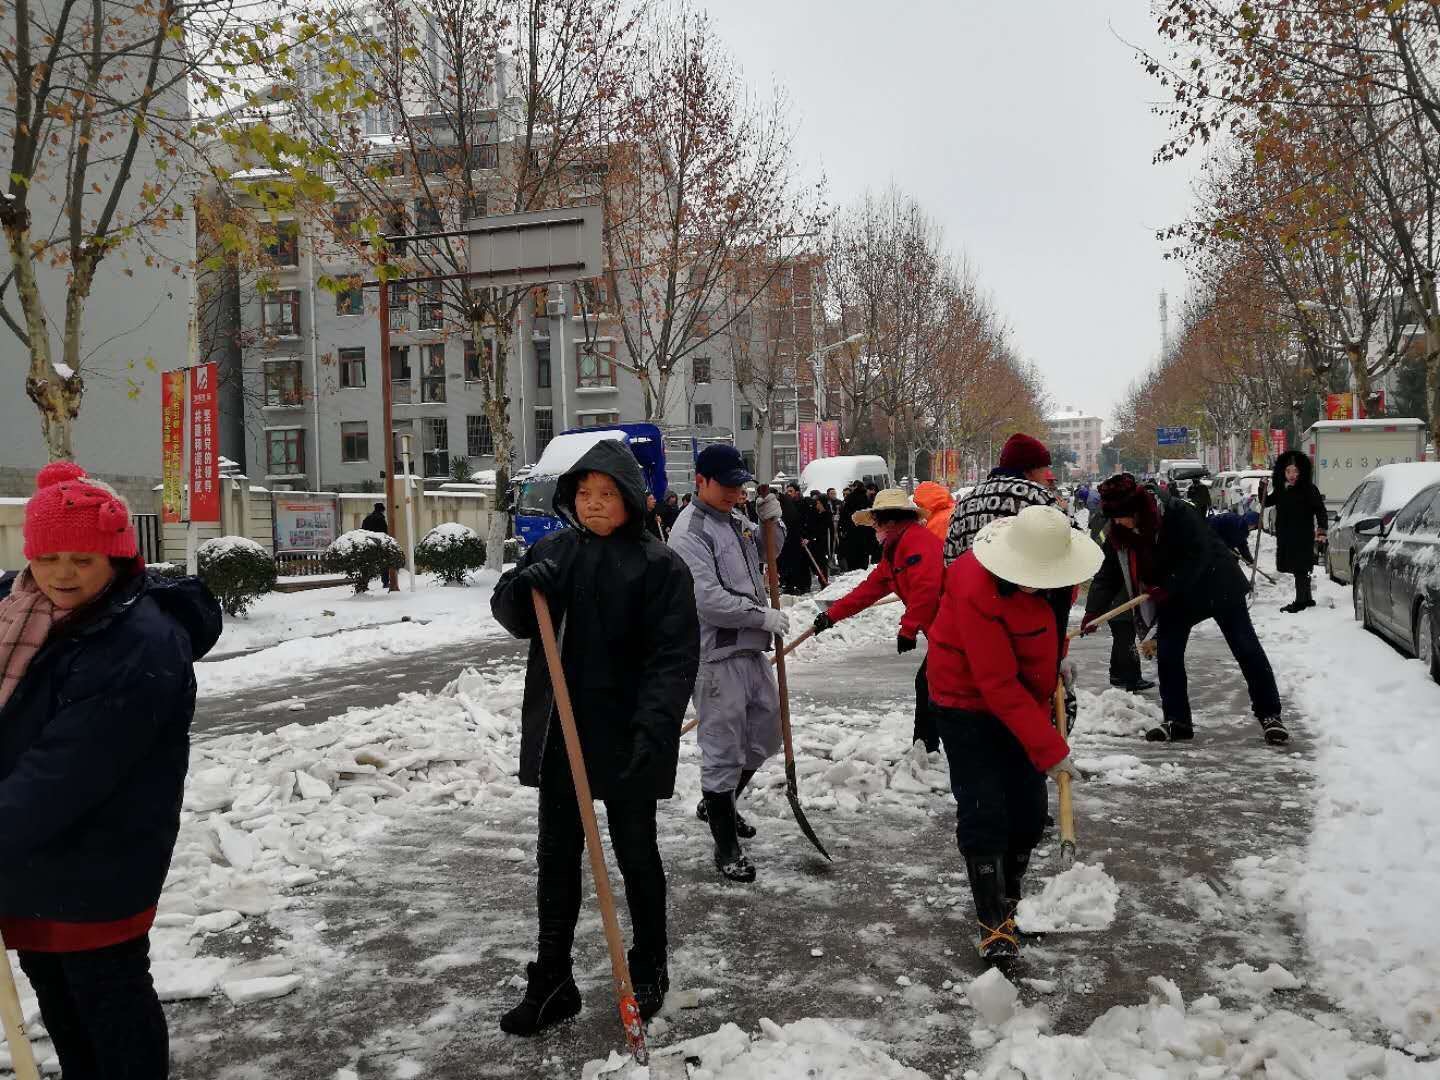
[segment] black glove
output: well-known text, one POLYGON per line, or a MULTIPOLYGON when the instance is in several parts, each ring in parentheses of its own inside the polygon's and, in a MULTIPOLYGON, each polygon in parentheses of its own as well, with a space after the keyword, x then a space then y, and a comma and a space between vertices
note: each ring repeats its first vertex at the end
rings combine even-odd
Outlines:
POLYGON ((905 654, 917 648, 917 639, 904 636, 904 634, 897 635, 896 644, 898 654, 905 654))
POLYGON ((559 595, 564 590, 563 574, 558 563, 552 559, 541 559, 518 571, 513 580, 513 586, 539 592, 548 597, 559 595))
POLYGON ((835 623, 826 612, 820 612, 816 617, 813 623, 813 631, 817 635, 832 627, 835 623))
POLYGON ((652 751, 650 742, 644 737, 638 733, 634 736, 630 757, 626 766, 618 778, 621 782, 628 783, 638 782, 649 771, 652 760, 652 751))

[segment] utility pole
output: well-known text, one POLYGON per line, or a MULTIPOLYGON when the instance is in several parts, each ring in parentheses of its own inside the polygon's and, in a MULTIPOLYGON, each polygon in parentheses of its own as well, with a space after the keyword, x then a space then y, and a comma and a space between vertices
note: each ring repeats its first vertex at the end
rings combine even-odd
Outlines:
MULTIPOLYGON (((379 255, 379 295, 380 355, 379 371, 382 395, 383 452, 385 456, 382 460, 385 483, 385 499, 392 521, 397 512, 393 474, 395 453, 393 431, 392 387, 390 366, 389 285, 384 277, 388 251, 382 246, 379 255)), ((388 576, 388 591, 399 592, 398 573, 392 570, 388 576)))

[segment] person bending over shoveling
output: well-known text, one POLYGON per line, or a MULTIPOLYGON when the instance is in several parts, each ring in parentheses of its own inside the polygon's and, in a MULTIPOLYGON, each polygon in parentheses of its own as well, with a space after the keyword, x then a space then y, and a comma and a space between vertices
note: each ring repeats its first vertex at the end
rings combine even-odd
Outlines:
MULTIPOLYGON (((906 605, 897 636, 897 652, 903 654, 916 648, 919 633, 928 632, 938 607, 943 570, 943 541, 925 526, 927 515, 902 488, 880 491, 872 508, 855 513, 854 525, 873 528, 882 548, 882 557, 867 579, 833 603, 813 621, 817 635, 849 617, 864 610, 894 591, 906 605)), ((928 753, 939 750, 939 737, 929 711, 926 657, 916 675, 916 711, 912 742, 921 742, 928 753)))
POLYGON ((767 605, 763 531, 766 522, 773 522, 778 550, 785 535, 781 504, 773 491, 754 502, 759 527, 735 508, 744 496, 743 486, 753 479, 734 446, 719 444, 703 449, 696 461, 696 497, 676 521, 669 543, 689 567, 694 579, 694 601, 700 615, 702 663, 694 691, 701 762, 702 798, 696 815, 711 826, 716 867, 727 880, 752 883, 757 872, 738 841, 756 832, 736 811, 736 801, 756 772, 781 746, 779 692, 767 653, 773 649, 774 637, 789 630, 786 614, 767 605))
POLYGON ((1014 915, 1032 851, 1043 835, 1047 802, 1045 776, 1066 772, 1078 778, 1066 740, 1051 722, 1060 641, 1054 617, 1043 591, 1070 587, 1091 577, 1102 561, 1101 549, 1054 507, 1027 507, 1015 516, 995 519, 981 530, 970 549, 947 567, 939 610, 930 630, 929 681, 932 709, 945 747, 957 809, 956 842, 965 861, 981 935, 977 949, 988 964, 1007 965, 1020 955, 1014 915))
POLYGON ((642 471, 629 449, 614 439, 594 445, 557 483, 553 509, 572 526, 542 538, 496 585, 491 604, 496 620, 517 637, 531 640, 521 718, 520 782, 539 789, 537 860, 538 951, 523 1000, 500 1019, 502 1031, 530 1036, 581 1011, 581 998, 572 976, 572 946, 581 904, 582 821, 535 615, 532 592, 542 592, 561 631, 561 655, 593 797, 605 801, 608 825, 630 912, 634 943, 627 957, 637 1003, 644 1020, 658 1012, 668 991, 666 879, 657 843, 657 800, 673 797, 682 720, 699 661, 699 631, 690 574, 682 560, 645 530, 646 492, 642 471))

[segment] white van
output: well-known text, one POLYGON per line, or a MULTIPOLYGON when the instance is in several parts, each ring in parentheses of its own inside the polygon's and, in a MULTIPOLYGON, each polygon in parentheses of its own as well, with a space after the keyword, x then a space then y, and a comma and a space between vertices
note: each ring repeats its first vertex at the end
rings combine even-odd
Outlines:
POLYGON ((858 480, 866 484, 873 484, 880 490, 893 486, 888 465, 883 457, 872 455, 857 455, 822 458, 814 460, 803 469, 799 483, 802 492, 806 494, 815 489, 825 494, 832 487, 842 496, 846 487, 858 480))

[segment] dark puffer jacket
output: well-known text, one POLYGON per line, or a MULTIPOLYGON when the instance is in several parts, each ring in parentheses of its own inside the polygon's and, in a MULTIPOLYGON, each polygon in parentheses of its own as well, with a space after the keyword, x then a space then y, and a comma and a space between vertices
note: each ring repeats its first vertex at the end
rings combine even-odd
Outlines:
POLYGON ((538 786, 547 738, 562 738, 551 683, 536 623, 531 591, 513 584, 518 571, 547 558, 559 564, 565 579, 564 595, 550 599, 551 614, 561 638, 562 662, 576 717, 592 794, 598 799, 622 797, 657 799, 673 796, 683 714, 692 693, 699 662, 699 628, 691 573, 681 557, 644 531, 646 485, 634 456, 617 440, 597 442, 558 482, 553 507, 572 527, 550 534, 526 552, 519 565, 499 579, 492 598, 492 612, 514 636, 530 640, 522 720, 519 778, 525 786, 538 786), (602 539, 580 525, 573 505, 581 476, 598 471, 616 480, 629 516, 625 527, 602 539))
POLYGON ((1315 530, 1325 530, 1329 523, 1323 496, 1313 482, 1312 463, 1306 454, 1292 450, 1278 456, 1272 475, 1272 486, 1263 505, 1275 508, 1274 523, 1278 571, 1289 574, 1309 574, 1316 562, 1315 530), (1297 464, 1299 475, 1295 485, 1286 485, 1285 468, 1291 463, 1297 464))
MULTIPOLYGON (((154 907, 160 896, 178 832, 196 690, 192 663, 212 649, 222 630, 218 603, 197 579, 169 581, 140 574, 118 583, 92 607, 61 623, 33 660, 0 714, 0 905, 0 916, 82 923, 124 920, 154 907)), ((0 578, 0 599, 8 596, 16 574, 0 578)))

